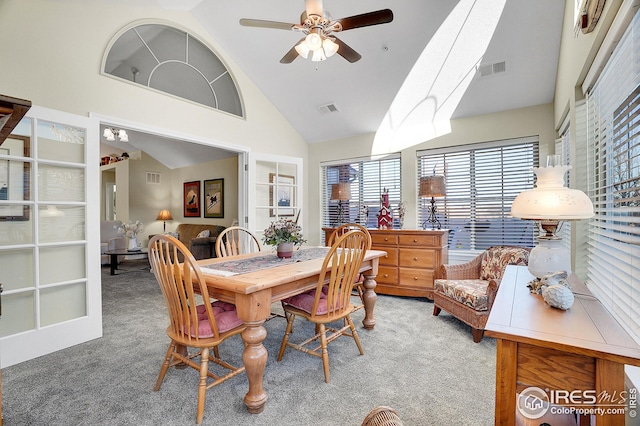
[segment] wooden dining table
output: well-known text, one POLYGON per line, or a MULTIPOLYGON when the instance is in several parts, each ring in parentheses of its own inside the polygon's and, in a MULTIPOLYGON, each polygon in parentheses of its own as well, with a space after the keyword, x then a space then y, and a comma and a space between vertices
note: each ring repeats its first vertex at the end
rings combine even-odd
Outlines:
MULTIPOLYGON (((303 250, 294 253, 293 259, 278 260, 275 252, 265 251, 243 255, 199 260, 198 263, 204 275, 210 297, 236 304, 238 317, 244 321, 246 328, 242 334, 245 347, 242 357, 248 379, 249 389, 243 400, 249 412, 255 414, 262 412, 267 400, 267 395, 263 388, 263 378, 268 356, 267 350, 262 344, 268 333, 262 325, 271 315, 271 304, 315 288, 318 282, 327 248, 323 247, 309 248, 314 251, 314 256, 302 256, 303 250)), ((376 298, 375 290, 379 259, 387 254, 385 251, 368 250, 366 254, 360 270, 364 277, 364 288, 363 302, 365 310, 364 328, 371 330, 375 327, 374 309, 376 298)))

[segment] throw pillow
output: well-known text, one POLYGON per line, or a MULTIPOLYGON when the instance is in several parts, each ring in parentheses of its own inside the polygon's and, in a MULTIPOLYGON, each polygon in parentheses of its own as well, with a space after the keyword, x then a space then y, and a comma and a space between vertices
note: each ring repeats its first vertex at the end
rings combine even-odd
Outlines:
POLYGON ((210 235, 210 230, 203 230, 195 237, 198 238, 202 238, 209 237, 210 235))

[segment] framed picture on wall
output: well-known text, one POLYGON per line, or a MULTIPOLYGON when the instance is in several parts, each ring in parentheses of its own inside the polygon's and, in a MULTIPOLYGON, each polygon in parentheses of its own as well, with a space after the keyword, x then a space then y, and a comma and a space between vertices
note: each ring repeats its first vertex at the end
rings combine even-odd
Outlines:
POLYGON ((295 182, 294 176, 284 175, 277 175, 274 173, 269 173, 269 180, 272 185, 269 187, 270 192, 269 196, 270 206, 277 206, 279 209, 270 209, 270 216, 272 217, 276 216, 276 210, 279 216, 294 216, 294 208, 285 208, 293 206, 294 201, 293 198, 294 190, 293 186, 295 182))
POLYGON ((220 178, 221 179, 204 180, 204 218, 224 218, 224 179, 220 178))
POLYGON ((184 209, 183 213, 184 217, 201 217, 200 209, 201 211, 200 188, 200 181, 193 181, 191 182, 185 182, 183 186, 184 190, 184 198, 183 196, 184 209))

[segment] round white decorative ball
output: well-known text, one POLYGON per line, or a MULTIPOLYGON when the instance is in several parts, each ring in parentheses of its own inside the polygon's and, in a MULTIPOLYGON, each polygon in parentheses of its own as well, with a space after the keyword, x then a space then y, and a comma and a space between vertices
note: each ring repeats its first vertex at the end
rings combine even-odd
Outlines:
POLYGON ((566 310, 570 308, 574 302, 574 296, 571 290, 567 287, 561 284, 555 284, 549 286, 543 290, 542 295, 543 299, 551 306, 559 309, 566 310))

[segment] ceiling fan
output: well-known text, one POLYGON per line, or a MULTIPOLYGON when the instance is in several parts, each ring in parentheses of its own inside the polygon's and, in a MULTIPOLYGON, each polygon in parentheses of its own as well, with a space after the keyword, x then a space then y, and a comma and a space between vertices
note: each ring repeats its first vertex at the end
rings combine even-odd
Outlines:
POLYGON ((369 26, 387 23, 393 21, 393 13, 389 8, 335 20, 334 21, 329 13, 323 10, 322 0, 305 0, 305 10, 301 15, 299 24, 295 24, 273 21, 242 18, 239 22, 242 26, 301 31, 305 36, 283 56, 280 62, 284 64, 291 63, 298 55, 306 58, 311 54, 311 61, 321 61, 337 53, 352 63, 361 59, 361 55, 334 35, 333 33, 369 26))

